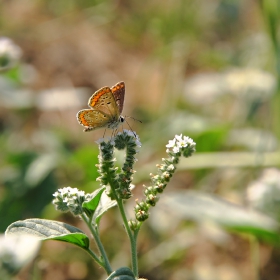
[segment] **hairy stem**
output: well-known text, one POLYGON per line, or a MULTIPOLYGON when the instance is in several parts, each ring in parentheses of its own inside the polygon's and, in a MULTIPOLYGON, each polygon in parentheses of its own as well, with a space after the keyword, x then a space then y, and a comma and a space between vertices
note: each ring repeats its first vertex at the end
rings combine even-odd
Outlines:
POLYGON ((102 257, 102 259, 98 258, 95 253, 90 250, 88 252, 94 259, 96 262, 104 268, 108 276, 109 275, 113 272, 110 263, 105 250, 99 236, 98 230, 94 228, 94 227, 89 219, 83 214, 82 217, 88 226, 94 238, 96 244, 102 257))

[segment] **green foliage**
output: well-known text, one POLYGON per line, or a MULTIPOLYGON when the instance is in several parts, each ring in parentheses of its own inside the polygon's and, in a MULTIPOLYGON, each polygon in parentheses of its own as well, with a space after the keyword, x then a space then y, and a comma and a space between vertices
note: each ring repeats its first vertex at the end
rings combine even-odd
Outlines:
POLYGON ((31 167, 33 163, 38 164, 38 160, 40 156, 33 152, 27 152, 12 153, 6 154, 7 164, 2 171, 1 181, 5 188, 0 205, 0 213, 6 213, 1 218, 0 231, 4 231, 7 226, 16 219, 20 219, 31 213, 40 216, 45 206, 49 203, 53 193, 57 186, 57 184, 53 174, 54 162, 45 163, 44 165, 45 171, 42 173, 32 173, 31 167), (32 175, 36 175, 36 179, 31 177, 32 175), (33 200, 35 196, 37 199, 33 200), (27 175, 30 173, 31 171, 31 175, 27 175), (37 176, 41 174, 40 177, 37 176))

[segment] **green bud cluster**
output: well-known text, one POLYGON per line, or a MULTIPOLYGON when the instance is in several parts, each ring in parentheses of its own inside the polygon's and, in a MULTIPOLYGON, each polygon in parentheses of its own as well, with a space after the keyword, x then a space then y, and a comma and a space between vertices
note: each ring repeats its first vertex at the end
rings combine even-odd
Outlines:
POLYGON ((133 170, 133 166, 136 160, 135 156, 138 151, 137 148, 141 146, 138 136, 132 132, 127 130, 122 131, 124 132, 118 134, 107 142, 103 138, 98 141, 100 151, 98 169, 100 176, 97 180, 101 181, 101 185, 110 185, 111 188, 107 191, 107 195, 111 197, 111 199, 116 199, 115 195, 120 199, 128 199, 132 196, 131 189, 132 175, 136 172, 133 170), (117 172, 117 168, 115 168, 114 163, 116 160, 114 157, 114 148, 121 150, 126 149, 126 155, 124 163, 122 168, 120 172, 117 172))
POLYGON ((149 216, 149 214, 148 209, 149 211, 149 205, 143 201, 139 203, 137 203, 137 204, 134 209, 135 209, 135 216, 138 221, 141 222, 145 221, 149 216))
MULTIPOLYGON (((101 186, 111 185, 112 181, 114 184, 114 188, 118 188, 117 174, 115 168, 114 163, 116 160, 114 157, 114 143, 113 139, 110 139, 107 143, 103 138, 98 141, 100 153, 98 156, 99 164, 95 165, 98 167, 98 171, 100 175, 96 180, 101 182, 101 186)), ((116 199, 114 193, 111 188, 107 190, 107 195, 112 199, 116 199)))

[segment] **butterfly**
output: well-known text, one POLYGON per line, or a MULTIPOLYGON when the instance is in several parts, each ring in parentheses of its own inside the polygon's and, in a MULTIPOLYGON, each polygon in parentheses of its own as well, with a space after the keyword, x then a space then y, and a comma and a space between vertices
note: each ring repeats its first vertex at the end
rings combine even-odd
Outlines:
POLYGON ((104 87, 96 91, 90 98, 88 102, 88 106, 92 109, 84 109, 79 111, 76 116, 78 121, 81 125, 85 127, 84 131, 86 132, 98 129, 99 128, 105 128, 116 129, 120 124, 124 122, 125 118, 121 115, 123 108, 125 92, 125 84, 122 80, 112 87, 104 87))

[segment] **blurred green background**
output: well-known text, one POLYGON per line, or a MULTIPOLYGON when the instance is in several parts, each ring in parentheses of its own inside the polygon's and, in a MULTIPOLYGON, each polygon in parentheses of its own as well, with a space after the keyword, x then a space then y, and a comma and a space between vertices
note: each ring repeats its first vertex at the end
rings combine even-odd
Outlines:
MULTIPOLYGON (((0 3, 0 35, 13 40, 15 46, 10 47, 11 57, 3 55, 10 48, 0 46, 0 153, 0 232, 4 232, 8 225, 17 220, 35 217, 64 221, 87 231, 79 219, 55 211, 51 203, 53 193, 59 188, 70 186, 90 192, 99 187, 96 164, 98 152, 96 140, 104 135, 102 130, 84 134, 76 119, 76 113, 87 106, 87 101, 93 92, 103 86, 111 86, 122 80, 126 82, 126 94, 123 114, 142 121, 127 120, 140 137, 142 146, 136 166, 134 197, 127 204, 128 213, 132 216, 135 199, 141 199, 144 184, 149 184, 149 173, 156 173, 156 165, 165 155, 165 144, 177 134, 189 135, 197 144, 197 152, 193 157, 181 161, 177 172, 156 207, 151 210, 151 217, 141 230, 139 238, 140 275, 149 279, 224 280, 256 279, 275 280, 280 279, 278 225, 280 214, 280 159, 279 145, 280 133, 280 49, 279 38, 280 4, 277 0, 241 1, 227 0, 119 1, 99 0, 95 1, 53 0, 7 0, 0 3)), ((82 250, 66 244, 57 242, 45 242, 35 261, 14 279, 73 280, 106 279, 105 275, 82 250)), ((111 209, 101 222, 101 235, 115 268, 129 264, 129 246, 116 209, 111 209)))

